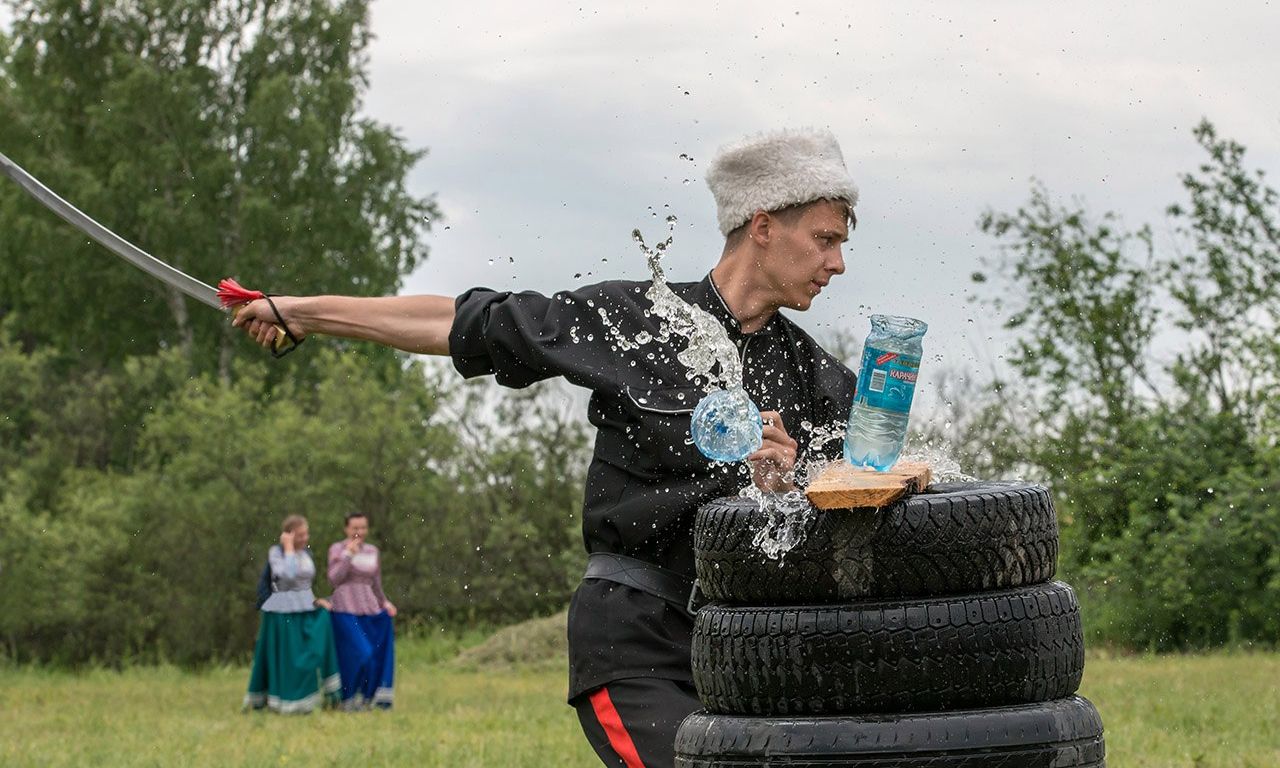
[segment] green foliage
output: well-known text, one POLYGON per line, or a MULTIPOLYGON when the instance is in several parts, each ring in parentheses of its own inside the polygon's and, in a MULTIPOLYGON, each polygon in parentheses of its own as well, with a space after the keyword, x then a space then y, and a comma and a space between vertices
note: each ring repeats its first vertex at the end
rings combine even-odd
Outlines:
MULTIPOLYGON (((1142 648, 1169 649, 1248 643, 1275 644, 1280 638, 1280 622, 1275 613, 1280 582, 1280 511, 1272 503, 1276 486, 1276 414, 1280 412, 1280 349, 1275 340, 1280 318, 1280 196, 1263 183, 1263 174, 1243 169, 1244 147, 1219 137, 1206 120, 1194 131, 1209 160, 1182 180, 1191 202, 1169 207, 1181 236, 1169 255, 1157 251, 1147 226, 1128 232, 1111 213, 1097 223, 1079 206, 1056 206, 1042 187, 1034 186, 1030 204, 1011 214, 987 213, 980 227, 1002 241, 1002 256, 993 266, 1012 288, 989 299, 1009 313, 1006 326, 1018 334, 1010 361, 1019 384, 1000 383, 974 407, 1000 415, 993 421, 969 425, 998 431, 1032 475, 1053 485, 1063 529, 1062 567, 1081 588, 1095 639, 1142 648), (1002 399, 1033 404, 1021 412, 991 410, 1002 399)), ((984 293, 996 289, 979 274, 984 293)))
MULTIPOLYGON (((254 585, 281 518, 293 512, 308 515, 320 566, 348 511, 365 511, 384 554, 385 586, 408 626, 439 622, 497 623, 550 613, 564 606, 580 562, 578 525, 586 434, 580 421, 554 405, 554 384, 495 403, 491 383, 462 385, 439 368, 410 364, 389 350, 328 339, 272 366, 213 313, 114 258, 6 182, 0 184, 0 499, 0 645, 11 657, 73 662, 163 658, 187 664, 244 655, 252 646, 254 585)), ((407 174, 424 152, 409 149, 395 130, 359 114, 367 83, 368 3, 363 0, 142 0, 8 0, 14 20, 0 40, 0 146, 7 155, 105 225, 175 266, 210 283, 224 276, 281 293, 389 294, 422 259, 435 204, 406 190, 407 174)))
MULTIPOLYGON (((202 0, 82 3, 77 0, 14 0, 12 33, 0 46, 0 142, 7 155, 103 224, 172 265, 211 284, 226 276, 279 293, 390 294, 427 253, 423 241, 435 204, 406 191, 407 173, 424 152, 407 149, 395 130, 359 115, 366 83, 367 3, 312 0, 262 3, 251 0, 202 0)), ((253 359, 257 350, 236 340, 223 318, 108 254, 6 182, 0 194, 0 316, 18 313, 17 337, 25 346, 50 345, 63 351, 74 365, 113 366, 127 356, 178 347, 193 370, 229 376, 234 358, 253 359)), ((289 375, 314 378, 310 357, 293 360, 289 375)), ((387 365, 394 359, 390 352, 373 351, 387 365)))
POLYGON ((0 542, 0 638, 9 657, 71 662, 164 658, 186 664, 244 656, 251 648, 257 619, 252 597, 256 579, 285 514, 302 513, 310 520, 315 558, 323 571, 328 545, 340 539, 343 515, 357 509, 370 515, 373 541, 384 550, 384 583, 406 626, 461 621, 504 622, 552 612, 566 603, 580 559, 577 533, 586 434, 582 423, 554 405, 555 389, 540 386, 490 413, 474 408, 495 385, 458 385, 441 370, 406 365, 390 383, 357 355, 321 347, 310 349, 323 375, 314 388, 289 381, 268 387, 262 370, 246 366, 237 380, 224 384, 209 376, 174 375, 186 367, 176 354, 131 360, 119 373, 94 372, 64 384, 46 355, 26 353, 0 336, 0 377, 26 383, 12 394, 30 393, 0 450, 14 461, 5 465, 0 523, 8 533, 0 542), (133 441, 112 442, 112 423, 122 423, 133 441))
POLYGON ((1118 231, 1116 216, 1106 214, 1100 224, 1092 224, 1083 209, 1054 206, 1043 187, 1035 185, 1030 203, 1013 214, 986 213, 979 224, 983 231, 1008 241, 998 268, 1023 290, 995 297, 994 307, 1009 313, 1005 328, 1020 330, 1009 362, 1020 375, 1044 385, 1047 406, 1059 412, 1074 407, 1079 399, 1101 406, 1115 420, 1134 405, 1135 381, 1149 384, 1144 354, 1157 320, 1149 278, 1152 243, 1149 228, 1131 232, 1118 231), (1081 380, 1091 382, 1088 388, 1078 386, 1081 380))

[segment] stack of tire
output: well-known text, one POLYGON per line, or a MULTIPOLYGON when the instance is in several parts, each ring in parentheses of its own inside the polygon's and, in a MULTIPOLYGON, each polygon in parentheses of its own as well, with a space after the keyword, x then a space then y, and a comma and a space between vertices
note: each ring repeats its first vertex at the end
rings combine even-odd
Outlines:
POLYGON ((1091 702, 1075 695, 1083 673, 1084 651, 1078 600, 1068 585, 1054 580, 1059 533, 1051 499, 1043 487, 1019 483, 942 483, 885 508, 820 511, 808 516, 800 543, 780 559, 767 558, 752 541, 769 515, 750 499, 719 499, 700 508, 695 527, 697 574, 704 594, 711 600, 696 616, 692 645, 693 678, 704 708, 683 721, 676 739, 676 765, 685 768, 721 768, 764 765, 810 766, 855 765, 861 768, 1102 768, 1106 763, 1101 721, 1091 702))

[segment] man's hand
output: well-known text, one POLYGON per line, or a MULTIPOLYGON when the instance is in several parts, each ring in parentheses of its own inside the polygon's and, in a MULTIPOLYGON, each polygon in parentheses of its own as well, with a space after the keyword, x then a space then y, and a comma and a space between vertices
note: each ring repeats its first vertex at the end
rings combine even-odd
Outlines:
POLYGON ((331 611, 332 610, 332 606, 331 602, 327 599, 322 598, 318 598, 313 602, 316 607, 331 611))
POLYGON ((394 618, 397 614, 397 609, 395 605, 389 601, 384 602, 384 609, 390 617, 394 618))
POLYGON ((781 415, 775 411, 767 411, 761 413, 763 424, 761 448, 746 458, 752 468, 753 482, 762 490, 770 492, 784 492, 794 489, 794 467, 797 454, 798 444, 786 432, 781 415))
MULTIPOLYGON (((265 299, 257 299, 238 308, 232 321, 233 327, 242 327, 255 342, 266 348, 271 348, 278 333, 275 327, 279 321, 265 299)), ((292 297, 271 297, 285 325, 300 343, 306 335, 306 331, 293 311, 296 299, 292 297)))
POLYGON ((285 554, 293 554, 295 546, 295 537, 293 531, 290 531, 281 533, 279 541, 282 549, 285 554))

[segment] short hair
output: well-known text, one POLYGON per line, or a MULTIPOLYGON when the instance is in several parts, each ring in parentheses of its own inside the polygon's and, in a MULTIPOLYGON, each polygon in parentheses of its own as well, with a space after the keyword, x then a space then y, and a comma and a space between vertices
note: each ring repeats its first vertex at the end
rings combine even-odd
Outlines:
POLYGON ((304 516, 297 514, 292 514, 283 519, 282 525, 282 532, 292 532, 298 528, 307 525, 307 521, 304 516))
MULTIPOLYGON (((788 206, 767 212, 770 216, 778 219, 787 224, 793 224, 810 206, 822 202, 832 202, 830 198, 820 198, 820 199, 788 206)), ((731 250, 737 247, 746 236, 747 227, 752 222, 750 218, 726 235, 725 246, 726 250, 731 250)), ((835 201, 845 203, 847 219, 850 231, 855 230, 857 225, 857 219, 853 207, 842 200, 835 201)))
POLYGON ((364 518, 368 521, 368 517, 367 513, 360 511, 354 511, 346 514, 344 518, 344 528, 352 519, 359 518, 364 518))

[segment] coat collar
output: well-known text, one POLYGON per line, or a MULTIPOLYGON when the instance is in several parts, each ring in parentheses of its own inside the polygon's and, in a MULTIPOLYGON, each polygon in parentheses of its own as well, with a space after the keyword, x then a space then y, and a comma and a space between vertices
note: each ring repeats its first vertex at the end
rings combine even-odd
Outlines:
POLYGON ((776 311, 761 329, 749 334, 743 334, 740 323, 733 314, 719 289, 715 284, 710 271, 700 282, 694 285, 693 289, 687 300, 691 303, 705 310, 720 322, 729 332, 732 338, 763 336, 771 336, 781 331, 783 321, 780 312, 776 311))

